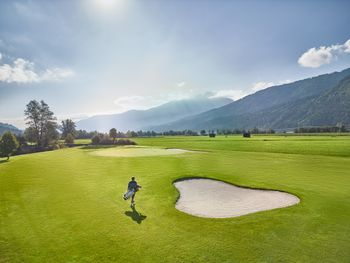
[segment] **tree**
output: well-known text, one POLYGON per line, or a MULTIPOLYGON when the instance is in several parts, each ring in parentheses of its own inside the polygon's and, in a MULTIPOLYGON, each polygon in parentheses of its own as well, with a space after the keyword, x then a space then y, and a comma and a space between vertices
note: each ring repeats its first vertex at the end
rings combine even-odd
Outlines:
POLYGON ((27 142, 34 143, 36 142, 37 138, 36 132, 34 128, 30 127, 29 127, 24 130, 24 138, 25 138, 27 142))
POLYGON ((68 144, 73 144, 74 142, 74 136, 72 134, 68 133, 65 137, 65 143, 68 144))
POLYGON ((101 137, 97 134, 93 136, 91 140, 92 142, 92 144, 97 145, 100 143, 101 139, 101 137))
POLYGON ((117 136, 117 130, 114 128, 112 128, 111 130, 110 128, 109 135, 112 139, 113 137, 113 145, 115 142, 115 140, 117 136))
POLYGON ((76 133, 76 124, 70 119, 65 119, 67 120, 63 120, 61 123, 60 129, 62 133, 62 138, 65 139, 69 133, 73 138, 74 140, 76 133))
POLYGON ((88 132, 84 130, 78 130, 77 132, 76 130, 75 138, 78 139, 90 139, 95 135, 99 133, 96 131, 88 132))
POLYGON ((259 129, 256 127, 254 127, 250 132, 250 133, 255 134, 259 134, 259 129))
POLYGON ((15 136, 10 132, 7 132, 2 135, 0 142, 0 151, 2 156, 6 156, 7 158, 8 161, 10 157, 18 148, 19 146, 19 144, 15 136))
POLYGON ((24 136, 22 135, 18 135, 14 134, 19 144, 19 148, 20 148, 27 145, 27 142, 24 136))
POLYGON ((45 131, 42 138, 42 145, 45 146, 49 145, 52 141, 55 141, 59 139, 59 133, 57 130, 57 124, 55 123, 48 123, 46 126, 45 131))
POLYGON ((206 131, 205 130, 201 130, 200 133, 202 136, 206 135, 206 131))
POLYGON ((138 133, 137 132, 128 130, 125 135, 125 137, 129 137, 127 138, 133 137, 137 137, 138 135, 138 133))
POLYGON ((57 125, 55 121, 54 113, 50 110, 48 105, 44 101, 40 101, 32 100, 26 105, 25 114, 27 122, 26 124, 29 125, 31 135, 33 136, 35 143, 39 146, 46 146, 53 140, 57 138, 57 130, 56 132, 57 125))

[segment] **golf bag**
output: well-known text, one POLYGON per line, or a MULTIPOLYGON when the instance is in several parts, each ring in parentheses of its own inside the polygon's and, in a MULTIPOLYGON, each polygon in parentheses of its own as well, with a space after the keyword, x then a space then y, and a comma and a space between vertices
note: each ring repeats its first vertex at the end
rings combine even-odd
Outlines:
POLYGON ((128 190, 123 196, 123 199, 126 200, 127 200, 135 193, 134 189, 132 189, 128 190))

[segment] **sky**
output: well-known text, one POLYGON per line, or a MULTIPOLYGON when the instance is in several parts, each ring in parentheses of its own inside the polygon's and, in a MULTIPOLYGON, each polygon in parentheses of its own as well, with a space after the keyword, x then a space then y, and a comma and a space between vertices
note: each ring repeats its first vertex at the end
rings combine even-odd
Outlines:
POLYGON ((0 5, 0 122, 10 123, 20 128, 25 128, 24 112, 25 106, 31 99, 44 100, 59 119, 70 118, 76 120, 98 114, 108 114, 121 112, 131 109, 146 109, 173 100, 187 98, 201 94, 211 97, 229 97, 235 100, 264 88, 322 74, 341 70, 350 67, 350 1, 311 1, 294 0, 290 1, 168 0, 59 0, 55 1, 33 0, 1 0, 0 5))

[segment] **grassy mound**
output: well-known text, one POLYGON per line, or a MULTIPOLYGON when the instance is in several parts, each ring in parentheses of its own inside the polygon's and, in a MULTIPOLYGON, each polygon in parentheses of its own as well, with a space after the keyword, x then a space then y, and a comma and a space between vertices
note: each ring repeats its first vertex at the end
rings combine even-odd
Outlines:
POLYGON ((98 156, 111 157, 139 157, 154 156, 173 155, 186 153, 191 152, 191 151, 180 149, 172 149, 153 147, 128 146, 123 146, 125 147, 118 147, 108 148, 91 152, 91 154, 98 156))

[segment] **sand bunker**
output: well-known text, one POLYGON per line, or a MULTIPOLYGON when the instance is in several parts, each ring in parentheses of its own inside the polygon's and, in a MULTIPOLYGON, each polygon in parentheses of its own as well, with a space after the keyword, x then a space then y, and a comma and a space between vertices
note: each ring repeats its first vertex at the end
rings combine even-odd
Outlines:
POLYGON ((118 147, 108 148, 95 151, 94 150, 91 154, 99 156, 110 157, 135 157, 154 156, 175 155, 180 154, 193 152, 191 151, 180 149, 169 149, 152 147, 132 146, 120 146, 118 147))
POLYGON ((179 210, 189 214, 201 217, 214 218, 227 218, 240 216, 256 212, 291 206, 300 202, 299 198, 291 194, 283 192, 268 190, 249 189, 235 186, 219 181, 207 179, 190 179, 181 181, 173 183, 180 193, 180 197, 176 204, 176 208, 179 210))

